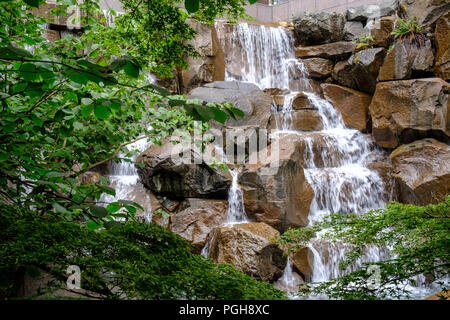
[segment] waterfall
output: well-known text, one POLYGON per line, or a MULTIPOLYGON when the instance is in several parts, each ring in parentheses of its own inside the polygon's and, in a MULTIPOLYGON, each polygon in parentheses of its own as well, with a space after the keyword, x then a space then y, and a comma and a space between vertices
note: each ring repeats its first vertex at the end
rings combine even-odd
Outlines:
MULTIPOLYGON (((226 57, 226 62, 227 66, 225 80, 237 80, 255 83, 262 89, 269 88, 292 89, 292 81, 297 76, 304 74, 305 67, 300 61, 296 59, 293 49, 294 45, 294 39, 292 34, 282 27, 275 28, 271 27, 251 25, 247 23, 240 23, 236 25, 232 25, 222 22, 217 22, 216 26, 226 57)), ((300 77, 298 85, 302 91, 310 84, 305 77, 300 77)))
MULTIPOLYGON (((255 83, 261 88, 277 88, 286 90, 282 110, 275 110, 276 130, 275 134, 290 134, 295 133, 303 144, 303 159, 305 176, 315 193, 311 206, 309 216, 310 222, 319 221, 331 213, 361 213, 381 207, 389 200, 385 185, 378 172, 368 168, 367 164, 382 157, 382 151, 375 146, 370 136, 345 126, 342 116, 332 104, 314 93, 308 80, 308 73, 301 61, 295 59, 293 38, 289 31, 284 28, 273 28, 262 26, 253 26, 243 23, 231 28, 223 24, 218 26, 219 33, 226 56, 227 71, 226 76, 227 80, 241 80, 255 83), (316 109, 322 123, 322 131, 304 132, 293 128, 293 103, 298 93, 304 93, 312 107, 316 109), (302 83, 295 88, 290 84, 298 80, 302 83)), ((325 281, 343 275, 338 265, 350 248, 342 243, 332 243, 319 239, 313 239, 308 246, 314 255, 312 281, 325 281)), ((385 249, 371 247, 366 250, 362 258, 349 268, 353 271, 360 266, 361 262, 378 261, 387 254, 385 249)), ((296 280, 293 274, 290 260, 279 283, 287 289, 296 280)))
POLYGON ((232 177, 232 184, 229 190, 228 195, 227 221, 228 224, 235 223, 241 223, 248 222, 248 220, 245 212, 243 192, 238 183, 238 178, 239 172, 235 169, 230 169, 230 173, 232 177))
MULTIPOLYGON (((99 200, 100 204, 113 202, 122 199, 136 202, 146 209, 144 213, 144 219, 147 223, 151 222, 152 215, 151 212, 151 200, 144 187, 139 181, 139 178, 134 163, 137 157, 133 157, 131 162, 120 162, 118 163, 112 162, 110 173, 108 177, 110 180, 110 186, 115 189, 117 195, 113 196, 108 194, 103 194, 99 200)), ((146 139, 141 139, 127 146, 129 150, 137 150, 141 153, 150 146, 146 139)), ((119 154, 119 157, 124 156, 124 154, 119 154)))

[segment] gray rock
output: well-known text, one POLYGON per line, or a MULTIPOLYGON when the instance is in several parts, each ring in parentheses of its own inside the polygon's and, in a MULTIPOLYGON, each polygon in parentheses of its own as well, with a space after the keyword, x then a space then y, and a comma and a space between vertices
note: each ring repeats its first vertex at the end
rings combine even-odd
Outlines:
POLYGON ((374 94, 376 86, 378 74, 384 58, 386 54, 386 49, 382 48, 373 48, 360 51, 351 56, 347 61, 337 63, 333 71, 333 78, 340 84, 346 87, 361 91, 365 93, 374 94))
POLYGON ((236 118, 238 120, 228 119, 226 123, 227 126, 237 126, 256 125, 262 128, 267 128, 270 116, 270 109, 272 102, 272 97, 268 94, 259 89, 257 85, 249 83, 237 81, 217 81, 194 89, 189 94, 189 98, 195 98, 209 102, 218 103, 232 102, 238 108, 242 110, 245 114, 245 118, 236 118))
POLYGON ((450 0, 402 0, 400 3, 402 8, 406 8, 406 15, 408 19, 413 17, 417 17, 418 23, 429 26, 434 25, 439 18, 440 17, 447 12, 450 11, 450 0))
POLYGON ((304 45, 310 45, 328 43, 340 41, 344 39, 344 30, 345 20, 343 14, 333 13, 321 12, 319 13, 306 13, 294 18, 294 29, 298 36, 300 43, 304 45))
POLYGON ((194 150, 189 146, 183 146, 181 143, 173 145, 169 140, 163 142, 163 146, 153 145, 138 156, 136 163, 141 163, 141 166, 136 166, 141 183, 156 195, 169 197, 170 199, 199 198, 227 199, 228 190, 231 183, 231 177, 223 172, 219 169, 209 167, 204 158, 205 156, 194 150), (195 159, 195 161, 186 161, 186 159, 195 159))
POLYGON ((355 21, 349 21, 345 23, 344 30, 344 39, 350 41, 355 39, 364 35, 369 35, 369 30, 365 29, 362 23, 363 22, 355 21))

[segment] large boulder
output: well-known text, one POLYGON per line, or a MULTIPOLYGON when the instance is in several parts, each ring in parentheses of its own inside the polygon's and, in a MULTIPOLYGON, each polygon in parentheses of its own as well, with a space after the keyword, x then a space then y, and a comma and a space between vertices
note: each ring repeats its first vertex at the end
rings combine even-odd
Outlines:
POLYGON ((257 220, 268 224, 281 231, 283 231, 290 227, 301 227, 309 224, 308 216, 314 193, 311 187, 305 178, 303 169, 301 165, 302 156, 298 147, 298 135, 283 135, 273 138, 271 145, 258 153, 258 163, 246 165, 239 177, 239 181, 244 193, 244 202, 247 215, 257 220))
POLYGON ((227 199, 228 190, 231 183, 231 179, 229 175, 217 168, 211 168, 200 150, 196 150, 189 145, 184 147, 183 143, 174 144, 168 141, 164 141, 163 146, 153 145, 139 155, 136 161, 136 166, 139 177, 142 184, 156 195, 165 196, 173 199, 194 198, 202 198, 227 199))
POLYGON ((257 125, 262 128, 267 128, 271 111, 272 97, 268 94, 262 91, 257 85, 245 82, 235 81, 217 81, 194 89, 190 92, 188 97, 200 99, 208 102, 219 103, 231 102, 245 113, 245 117, 243 119, 239 118, 236 120, 228 119, 226 123, 227 126, 257 125))
POLYGON ((314 257, 309 247, 303 247, 293 253, 291 257, 294 268, 302 275, 304 280, 308 282, 312 280, 313 265, 314 257))
POLYGON ((444 200, 446 196, 450 194, 450 147, 446 144, 440 142, 434 139, 425 139, 401 146, 392 152, 391 157, 395 170, 395 178, 399 181, 401 193, 401 201, 418 205, 423 205, 440 202, 444 200))
POLYGON ((419 18, 418 19, 418 23, 421 24, 431 26, 429 25, 434 25, 438 18, 449 11, 450 11, 450 2, 447 0, 400 0, 400 6, 405 13, 408 19, 415 17, 419 18))
POLYGON ((279 232, 268 225, 263 223, 243 223, 241 224, 223 225, 214 229, 208 237, 208 256, 218 263, 227 263, 233 265, 245 273, 259 280, 270 282, 276 281, 281 276, 286 265, 287 260, 283 255, 283 251, 271 241, 279 236, 279 232))
POLYGON ((364 50, 354 53, 346 62, 341 62, 337 63, 333 71, 333 78, 340 84, 344 86, 370 94, 374 93, 376 87, 378 74, 384 58, 386 54, 386 49, 382 48, 373 48, 364 50))
POLYGON ((295 50, 295 57, 304 59, 305 58, 312 58, 317 57, 334 60, 339 59, 344 59, 350 57, 356 47, 356 43, 349 41, 341 41, 327 44, 311 46, 301 47, 297 47, 295 50))
POLYGON ((421 46, 413 42, 397 40, 392 48, 388 52, 379 73, 378 80, 381 81, 386 81, 408 79, 414 76, 414 73, 420 72, 420 73, 433 71, 434 55, 432 45, 430 40, 426 40, 423 46, 421 46))
POLYGON ((333 68, 333 63, 331 60, 320 58, 312 58, 308 59, 305 59, 302 61, 304 65, 307 70, 310 77, 315 78, 325 78, 330 76, 332 72, 333 68))
POLYGON ((190 91, 194 88, 210 82, 219 81, 223 81, 225 77, 225 60, 221 45, 214 25, 202 24, 192 20, 188 23, 197 33, 194 39, 189 42, 200 54, 202 56, 197 58, 189 57, 187 61, 190 67, 186 70, 181 70, 179 74, 180 81, 182 92, 186 93, 190 91))
POLYGON ((298 36, 298 38, 301 44, 306 45, 320 44, 334 42, 343 40, 344 36, 344 29, 345 19, 342 14, 336 13, 318 12, 320 13, 304 13, 294 18, 294 29, 298 36))
POLYGON ((398 7, 398 0, 385 0, 378 3, 379 4, 365 5, 348 9, 345 14, 347 21, 357 21, 363 23, 365 26, 368 20, 381 18, 381 17, 394 15, 398 7))
POLYGON ((450 85, 439 78, 427 78, 425 79, 418 79, 386 82, 378 83, 376 92, 369 107, 372 119, 372 132, 377 144, 386 148, 395 148, 401 143, 409 143, 415 140, 427 137, 434 137, 447 142, 450 133, 449 108, 449 101, 448 96, 450 89, 450 85))
POLYGON ((450 12, 448 12, 439 19, 436 24, 435 36, 436 46, 436 64, 435 62, 437 76, 445 80, 450 80, 450 49, 449 45, 450 41, 450 12))
POLYGON ((186 200, 184 204, 188 207, 179 212, 170 215, 170 221, 168 230, 181 236, 192 243, 195 247, 197 253, 200 253, 202 247, 205 245, 207 237, 211 230, 225 222, 227 217, 227 201, 223 200, 199 199, 191 198, 186 200))
POLYGON ((326 99, 337 109, 338 109, 342 116, 346 126, 354 128, 358 130, 365 131, 369 129, 369 115, 368 108, 372 98, 371 96, 342 86, 331 84, 322 84, 322 88, 326 99))
POLYGON ((393 37, 392 33, 395 27, 397 21, 397 17, 393 16, 386 16, 388 17, 383 17, 378 20, 376 20, 370 30, 370 34, 373 38, 373 46, 389 47, 393 41, 393 37))
MULTIPOLYGON (((310 131, 319 131, 323 129, 322 119, 319 114, 317 109, 308 109, 304 108, 304 109, 295 110, 291 112, 291 128, 289 128, 293 130, 310 131)), ((279 112, 272 115, 270 120, 271 124, 271 129, 282 129, 282 125, 283 121, 282 117, 282 113, 279 112)))
POLYGON ((369 35, 368 31, 364 29, 363 23, 358 21, 349 21, 345 23, 344 30, 344 40, 351 41, 355 39, 364 35, 369 35))

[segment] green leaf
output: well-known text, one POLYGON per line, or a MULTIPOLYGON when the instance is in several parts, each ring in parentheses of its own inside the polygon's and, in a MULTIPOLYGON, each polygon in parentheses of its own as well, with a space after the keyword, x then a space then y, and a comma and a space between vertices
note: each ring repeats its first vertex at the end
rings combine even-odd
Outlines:
POLYGON ((241 110, 237 108, 233 107, 230 108, 230 109, 232 113, 242 118, 246 117, 245 116, 245 113, 241 110))
POLYGON ((53 208, 58 212, 60 212, 66 214, 71 214, 71 212, 69 211, 63 206, 58 203, 57 204, 56 202, 52 204, 53 208))
POLYGON ((96 107, 95 105, 94 112, 95 116, 99 119, 107 119, 111 114, 111 112, 108 107, 107 107, 103 105, 97 105, 96 107))
POLYGON ((73 70, 71 70, 67 72, 67 77, 74 82, 80 84, 84 85, 88 83, 89 79, 87 78, 85 73, 83 73, 73 70))
POLYGON ((109 204, 108 204, 106 208, 109 213, 114 213, 120 210, 121 206, 119 204, 115 203, 111 203, 109 204))
POLYGON ((82 98, 81 101, 82 104, 85 105, 89 105, 93 103, 93 100, 89 98, 82 98))
POLYGON ((100 206, 94 205, 90 205, 89 208, 90 213, 94 216, 98 218, 103 218, 108 215, 108 212, 106 208, 100 206))
POLYGON ((133 78, 137 78, 139 75, 139 67, 132 62, 131 61, 127 61, 124 67, 124 72, 129 76, 133 78))
POLYGON ((214 114, 214 120, 223 124, 227 121, 227 116, 226 112, 223 111, 216 107, 213 107, 211 108, 214 114))
POLYGON ((46 175, 47 178, 49 178, 62 177, 66 175, 65 173, 52 171, 50 173, 49 171, 46 175))
POLYGON ((258 0, 249 0, 249 3, 252 4, 256 3, 258 0))
POLYGON ((24 2, 30 6, 37 8, 45 1, 43 0, 23 0, 24 2))
POLYGON ((186 10, 190 13, 194 13, 198 11, 199 9, 199 0, 185 0, 185 6, 186 10))
POLYGON ((32 54, 26 50, 23 49, 10 46, 6 47, 0 47, 0 58, 11 58, 16 59, 26 57, 32 57, 32 54))
POLYGON ((87 105, 89 106, 84 106, 81 110, 81 114, 86 117, 86 116, 90 115, 90 114, 94 108, 94 106, 92 105, 87 105))

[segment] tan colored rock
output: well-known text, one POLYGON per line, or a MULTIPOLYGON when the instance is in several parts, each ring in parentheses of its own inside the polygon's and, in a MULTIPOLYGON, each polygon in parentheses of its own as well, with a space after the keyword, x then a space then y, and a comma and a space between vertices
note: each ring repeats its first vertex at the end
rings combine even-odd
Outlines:
POLYGON ((244 223, 242 224, 225 225, 215 228, 208 237, 209 250, 208 251, 208 257, 219 263, 225 263, 233 265, 245 273, 259 280, 268 282, 272 282, 276 280, 281 276, 286 265, 286 259, 283 255, 283 251, 271 241, 279 236, 279 232, 268 225, 263 223, 244 223))
MULTIPOLYGON (((323 126, 321 118, 317 110, 303 109, 298 110, 294 110, 292 113, 292 130, 313 131, 319 131, 323 129, 323 126)), ((281 128, 282 118, 280 112, 272 115, 270 122, 271 124, 271 129, 277 129, 281 128)))
POLYGON ((436 47, 436 72, 439 77, 445 80, 450 80, 450 46, 449 48, 450 40, 450 12, 446 12, 438 21, 437 20, 435 33, 436 47))
POLYGON ((384 81, 408 79, 412 77, 414 71, 426 72, 430 72, 433 70, 434 56, 432 45, 430 40, 426 40, 424 46, 420 47, 415 43, 410 43, 406 41, 397 40, 391 50, 389 50, 384 61, 379 73, 378 80, 384 81))
POLYGON ((295 252, 292 256, 292 261, 294 266, 303 276, 305 281, 309 282, 310 281, 311 281, 313 269, 313 263, 314 259, 313 254, 309 248, 307 247, 303 247, 295 252))
POLYGON ((331 75, 333 68, 333 63, 331 60, 320 58, 309 58, 311 59, 306 59, 302 60, 302 61, 308 72, 310 77, 315 78, 325 78, 331 75))
POLYGON ((341 41, 328 44, 314 46, 302 47, 297 47, 295 50, 295 57, 300 58, 312 58, 316 57, 328 59, 342 59, 350 56, 355 49, 357 45, 353 42, 341 41))
POLYGON ((401 143, 408 143, 421 138, 430 137, 436 137, 447 142, 450 132, 449 107, 448 93, 450 89, 450 85, 441 79, 437 78, 428 78, 424 79, 419 79, 385 82, 378 84, 375 94, 369 107, 372 119, 372 132, 377 144, 385 148, 395 148, 401 143))
POLYGON ((192 243, 196 247, 198 254, 205 243, 208 235, 212 229, 220 225, 226 221, 226 214, 228 204, 226 200, 197 199, 192 198, 187 200, 189 201, 189 207, 179 212, 175 213, 170 216, 170 224, 169 229, 170 231, 179 235, 192 243))
POLYGON ((405 12, 408 20, 416 16, 418 20, 418 24, 428 26, 433 25, 440 16, 450 11, 450 2, 447 0, 400 0, 400 7, 406 8, 405 12))
POLYGON ((392 152, 391 157, 395 170, 394 177, 399 181, 401 193, 401 202, 423 205, 440 202, 444 200, 446 196, 450 194, 450 147, 446 144, 440 142, 434 139, 424 139, 405 145, 403 145, 392 152))
POLYGON ((189 24, 197 33, 196 37, 189 43, 200 53, 201 57, 199 58, 195 58, 189 57, 187 61, 190 67, 186 70, 181 70, 179 74, 182 92, 186 93, 190 91, 194 88, 210 82, 219 81, 223 81, 225 77, 225 60, 221 45, 214 25, 201 24, 193 20, 189 24))
POLYGON ((388 16, 386 17, 382 17, 376 25, 376 27, 371 30, 371 36, 374 38, 373 45, 378 46, 384 47, 388 47, 391 45, 393 38, 392 33, 395 27, 395 24, 398 18, 394 16, 388 16))
MULTIPOLYGON (((316 108, 311 102, 306 94, 300 91, 292 101, 292 107, 294 110, 307 109, 316 109, 316 108)), ((285 95, 276 95, 278 96, 274 96, 274 103, 279 107, 283 107, 285 99, 285 95)))
POLYGON ((366 166, 369 170, 377 171, 383 182, 385 186, 385 193, 386 193, 384 198, 393 201, 399 201, 400 198, 399 193, 400 193, 399 189, 399 185, 397 181, 393 175, 394 169, 390 159, 385 159, 387 160, 368 163, 366 166))
POLYGON ((372 98, 370 95, 366 94, 344 87, 332 84, 322 84, 322 88, 326 99, 336 108, 338 109, 342 116, 346 126, 354 128, 358 130, 364 131, 368 130, 369 118, 368 108, 372 98))
POLYGON ((258 163, 246 165, 244 171, 240 174, 239 181, 242 187, 244 194, 244 202, 247 215, 257 220, 268 224, 281 231, 283 231, 290 227, 295 227, 306 226, 308 223, 308 216, 311 202, 314 196, 314 192, 306 179, 302 168, 300 164, 302 157, 299 151, 298 144, 298 135, 282 135, 278 138, 274 139, 267 149, 263 150, 258 153, 258 163))

